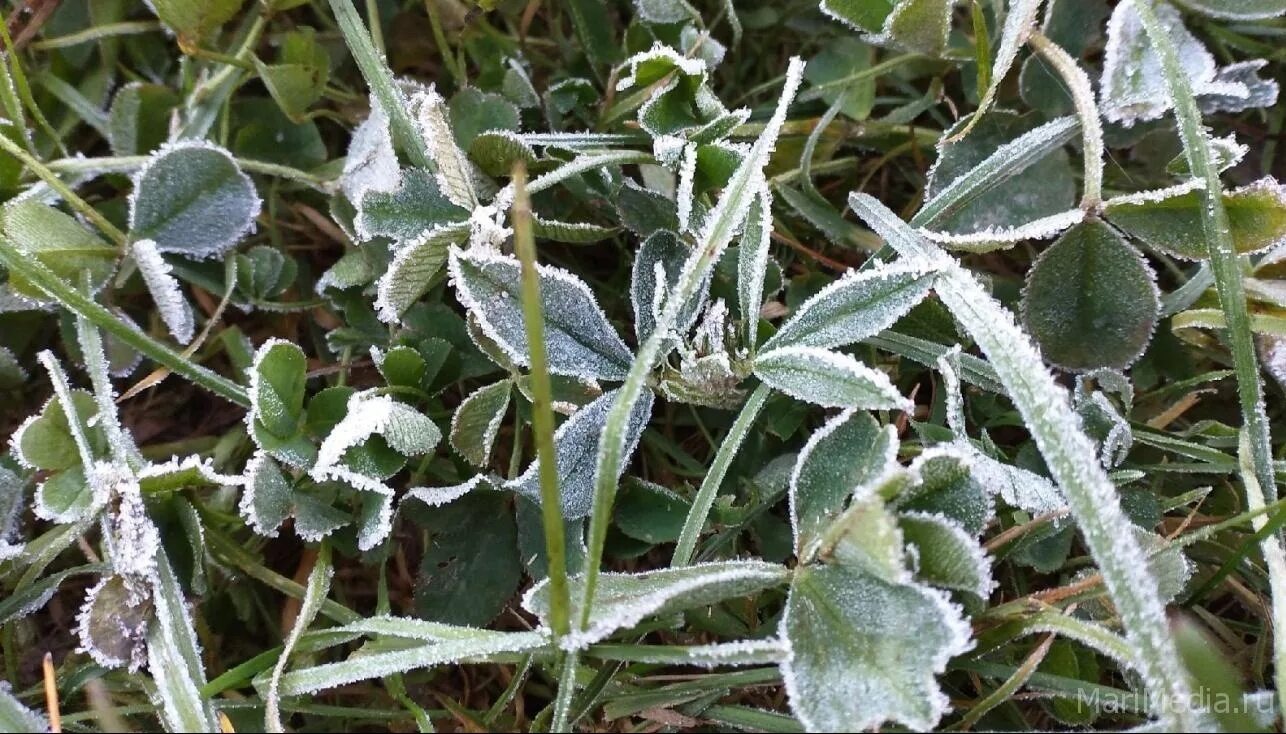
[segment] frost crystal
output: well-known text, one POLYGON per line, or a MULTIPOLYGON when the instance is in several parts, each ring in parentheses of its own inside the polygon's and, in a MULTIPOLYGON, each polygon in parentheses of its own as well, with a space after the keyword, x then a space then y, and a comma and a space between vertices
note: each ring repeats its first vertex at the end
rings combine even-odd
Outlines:
POLYGON ((801 400, 826 407, 911 410, 911 401, 902 396, 884 373, 866 366, 849 355, 814 347, 794 346, 763 351, 755 360, 755 374, 772 387, 801 400))
POLYGON ((368 191, 390 192, 396 190, 400 183, 400 172, 390 133, 388 117, 372 95, 370 103, 371 114, 353 131, 340 182, 340 188, 348 199, 355 204, 360 203, 368 191))
MULTIPOLYGON (((546 323, 546 342, 550 373, 590 379, 620 380, 624 378, 634 357, 608 321, 588 285, 569 272, 553 266, 537 265, 542 306, 546 323)), ((529 363, 526 332, 521 307, 520 265, 516 259, 493 251, 475 249, 465 252, 453 247, 450 252, 448 267, 459 300, 476 318, 482 330, 514 363, 525 366, 529 363)))
MULTIPOLYGON (((725 599, 741 597, 783 583, 787 577, 787 570, 780 565, 759 561, 722 561, 636 574, 620 573, 604 573, 599 575, 591 621, 587 629, 574 631, 559 642, 567 650, 583 649, 621 629, 630 629, 647 617, 716 603, 725 599)), ((543 619, 548 619, 549 583, 547 578, 529 589, 522 599, 523 608, 543 619)), ((569 578, 573 601, 582 598, 584 575, 569 578)))
POLYGON ((236 245, 253 227, 262 205, 251 179, 240 169, 232 155, 223 148, 202 140, 187 140, 164 145, 152 155, 134 177, 134 188, 129 197, 129 219, 131 235, 135 240, 154 239, 157 251, 177 253, 199 259, 220 255, 236 245))
MULTIPOLYGON (((563 514, 570 519, 588 516, 592 505, 599 444, 607 417, 619 394, 619 390, 606 393, 580 409, 558 428, 554 436, 555 450, 563 514)), ((634 451, 650 418, 653 401, 652 392, 646 391, 633 407, 624 436, 622 456, 628 457, 634 451)), ((537 501, 541 501, 538 474, 538 461, 533 461, 521 475, 504 486, 537 501)))
MULTIPOLYGON (((1160 118, 1172 105, 1160 59, 1147 36, 1132 0, 1125 0, 1117 5, 1109 21, 1103 75, 1100 85, 1100 104, 1104 117, 1129 128, 1136 122, 1160 118)), ((1158 4, 1155 9, 1158 21, 1169 34, 1177 52, 1179 62, 1190 81, 1193 92, 1216 106, 1222 103, 1236 106, 1238 100, 1249 102, 1251 90, 1244 81, 1252 79, 1256 80, 1254 62, 1218 71, 1214 57, 1196 37, 1184 27, 1180 13, 1172 4, 1158 4)), ((1258 85, 1257 102, 1268 99, 1270 81, 1258 85)))
POLYGON ((414 95, 411 100, 411 107, 418 109, 417 122, 427 148, 437 168, 437 177, 440 190, 455 204, 467 210, 473 209, 479 202, 472 183, 471 165, 463 152, 456 143, 450 123, 447 118, 445 101, 434 89, 425 92, 414 95))
POLYGON ((932 231, 925 228, 919 229, 920 233, 929 239, 952 249, 970 252, 988 252, 993 250, 1006 248, 1023 241, 1052 238, 1069 227, 1084 219, 1085 215, 1081 209, 1074 209, 1038 219, 1021 225, 1010 227, 986 228, 979 231, 962 234, 932 231))
POLYGON ((944 671, 948 660, 971 649, 971 630, 960 609, 943 592, 914 584, 893 584, 855 569, 836 565, 808 567, 797 571, 781 624, 790 649, 781 669, 792 710, 808 731, 863 731, 893 720, 914 730, 930 731, 950 706, 947 697, 939 688, 933 676, 944 671))
POLYGON ((761 348, 765 351, 787 346, 836 347, 855 343, 878 333, 892 324, 925 297, 933 284, 936 273, 917 265, 898 264, 860 271, 851 271, 821 290, 798 307, 795 313, 761 348))
POLYGON ((145 239, 131 243, 131 253, 142 277, 156 304, 160 315, 170 332, 179 343, 186 344, 192 340, 195 328, 194 315, 190 305, 182 294, 178 280, 173 276, 171 266, 162 258, 153 241, 145 239))

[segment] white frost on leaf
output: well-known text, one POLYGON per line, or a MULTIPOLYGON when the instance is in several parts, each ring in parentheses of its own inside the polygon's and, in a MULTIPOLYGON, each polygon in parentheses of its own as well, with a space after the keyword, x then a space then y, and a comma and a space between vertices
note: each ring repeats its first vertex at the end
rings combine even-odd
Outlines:
POLYGON ((373 95, 370 101, 370 115, 353 131, 339 184, 341 189, 350 202, 357 204, 361 202, 365 194, 370 191, 391 192, 397 189, 401 181, 401 175, 390 131, 388 117, 373 95))
POLYGON ((397 323, 403 314, 427 291, 446 258, 448 246, 461 243, 466 237, 462 227, 453 224, 433 227, 409 243, 398 249, 386 272, 379 278, 374 306, 380 319, 387 323, 397 323))
POLYGON ((695 198, 695 182, 697 166, 697 145, 689 143, 685 146, 678 173, 679 179, 676 194, 677 213, 680 232, 690 232, 693 228, 692 215, 695 198))
POLYGON ((153 241, 145 239, 131 243, 131 253, 147 288, 151 293, 159 314, 174 338, 181 344, 187 344, 192 340, 195 328, 194 314, 191 306, 183 295, 178 281, 172 274, 172 268, 162 257, 153 241))
MULTIPOLYGON (((1148 38, 1134 5, 1136 0, 1124 0, 1116 6, 1108 23, 1103 75, 1100 84, 1100 107, 1105 118, 1129 128, 1136 122, 1159 119, 1172 105, 1160 58, 1148 38)), ((1193 91, 1198 97, 1213 95, 1245 100, 1251 92, 1244 83, 1236 80, 1238 69, 1226 78, 1219 73, 1214 56, 1184 25, 1179 10, 1170 4, 1157 4, 1155 11, 1158 20, 1173 41, 1181 67, 1189 79, 1193 91)))
POLYGON ((1258 73, 1269 63, 1263 58, 1229 64, 1218 71, 1215 80, 1216 90, 1198 97, 1198 102, 1202 112, 1208 114, 1219 112, 1237 113, 1250 109, 1270 108, 1276 105, 1281 87, 1275 79, 1260 77, 1258 73))
POLYGON ((871 410, 910 410, 913 406, 909 400, 901 395, 885 373, 867 366, 849 355, 815 347, 791 346, 761 352, 754 362, 754 374, 774 388, 798 399, 825 407, 860 408, 871 410))
MULTIPOLYGON (((624 380, 633 356, 607 319, 588 285, 568 271, 550 265, 537 265, 550 373, 595 380, 624 380)), ((491 250, 472 249, 467 252, 452 247, 448 261, 448 269, 458 299, 476 318, 480 328, 516 365, 529 366, 527 335, 521 307, 520 265, 517 259, 491 250)))
POLYGON ((931 240, 952 249, 970 252, 986 252, 1006 248, 1027 240, 1041 240, 1051 238, 1085 218, 1085 213, 1078 208, 1048 216, 1014 227, 990 227, 970 233, 954 233, 934 231, 922 227, 919 231, 922 235, 931 240))
POLYGON ((471 164, 456 142, 448 119, 445 100, 432 88, 425 92, 415 94, 411 99, 411 107, 418 110, 416 121, 428 151, 437 167, 437 177, 439 188, 451 202, 467 210, 471 210, 478 205, 478 198, 472 182, 471 164))
POLYGON ((470 492, 492 484, 491 480, 482 475, 476 475, 465 482, 457 485, 446 487, 416 487, 408 490, 402 502, 412 499, 422 502, 430 507, 440 507, 452 503, 470 492))
MULTIPOLYGON (((761 561, 738 560, 713 562, 636 574, 624 573, 603 573, 599 575, 594 600, 593 614, 586 629, 574 631, 559 641, 565 650, 579 650, 604 639, 618 630, 632 628, 647 617, 718 603, 726 599, 742 597, 780 584, 787 580, 788 572, 783 566, 761 561)), ((522 607, 547 622, 550 610, 549 581, 544 579, 524 593, 522 607)), ((574 608, 583 595, 584 574, 569 579, 574 608)), ((573 619, 579 613, 573 608, 573 619)))
POLYGON ((753 351, 757 341, 759 319, 764 297, 764 279, 767 271, 772 230, 772 209, 773 197, 770 188, 765 184, 758 193, 750 211, 744 229, 738 257, 738 300, 741 317, 746 324, 745 343, 753 351))
POLYGON ((904 512, 898 516, 905 540, 913 552, 915 575, 922 581, 938 587, 971 592, 984 600, 997 585, 993 578, 991 560, 976 538, 967 532, 959 522, 940 513, 904 512))
POLYGON ((131 234, 136 240, 151 239, 159 252, 175 252, 198 260, 224 254, 252 231, 262 205, 252 180, 243 172, 230 152, 208 141, 192 139, 166 144, 153 153, 135 175, 129 201, 129 222, 131 234))
MULTIPOLYGON (((564 517, 574 519, 587 516, 592 508, 597 473, 596 469, 601 437, 608 415, 621 391, 615 390, 604 394, 577 411, 555 431, 554 440, 561 504, 564 517)), ((654 399, 651 391, 645 391, 633 407, 624 435, 622 457, 628 457, 633 453, 651 416, 654 399)), ((533 460, 523 474, 504 485, 538 503, 541 499, 538 472, 538 461, 533 460)))
POLYGON ((793 315, 761 348, 766 351, 786 346, 837 347, 856 343, 889 327, 925 297, 934 283, 936 272, 919 265, 896 264, 860 271, 851 271, 821 290, 798 307, 793 315))
POLYGON ((781 668, 792 711, 808 731, 834 732, 865 731, 892 721, 918 731, 931 731, 949 708, 949 700, 938 686, 934 675, 945 671, 948 660, 971 649, 971 630, 960 607, 949 600, 945 592, 915 584, 894 584, 841 564, 797 569, 782 621, 790 652, 781 668))

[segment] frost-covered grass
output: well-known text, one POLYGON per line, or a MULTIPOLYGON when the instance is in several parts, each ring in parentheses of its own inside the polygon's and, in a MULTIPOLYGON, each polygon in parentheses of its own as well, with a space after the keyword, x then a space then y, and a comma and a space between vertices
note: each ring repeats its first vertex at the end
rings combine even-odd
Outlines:
POLYGON ((12 731, 577 730, 1279 730, 1286 654, 1286 569, 1278 494, 1286 362, 1286 160, 1280 152, 1286 0, 369 0, 27 2, 7 19, 0 62, 0 406, 0 727, 12 731))

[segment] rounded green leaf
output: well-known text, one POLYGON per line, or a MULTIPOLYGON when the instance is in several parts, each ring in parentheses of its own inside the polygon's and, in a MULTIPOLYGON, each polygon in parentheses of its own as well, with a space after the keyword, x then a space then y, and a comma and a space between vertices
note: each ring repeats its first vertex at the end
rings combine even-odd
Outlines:
MULTIPOLYGON (((65 411, 57 399, 48 401, 41 412, 27 421, 16 432, 12 442, 23 464, 39 469, 54 471, 75 467, 81 465, 81 458, 69 428, 65 411)), ((72 390, 71 397, 83 427, 98 411, 93 395, 81 390, 72 390)), ((93 449, 102 448, 99 431, 91 429, 85 433, 93 449)))
POLYGON ((273 435, 280 438, 291 438, 299 432, 299 423, 302 415, 306 378, 306 357, 303 351, 295 344, 282 340, 271 340, 260 348, 251 371, 250 395, 255 422, 273 435))
MULTIPOLYGON (((1105 202, 1104 215, 1112 224, 1146 245, 1175 256, 1192 260, 1205 259, 1209 256, 1201 222, 1202 192, 1183 186, 1156 192, 1149 192, 1121 197, 1105 202)), ((1231 237, 1236 250, 1243 254, 1263 251, 1286 241, 1286 188, 1269 177, 1247 186, 1225 193, 1223 198, 1228 217, 1231 237)))
POLYGON ((886 721, 898 722, 914 730, 930 731, 949 708, 948 699, 936 683, 935 674, 944 672, 948 659, 969 649, 970 628, 958 608, 940 592, 913 584, 895 584, 843 565, 805 567, 796 571, 782 622, 790 652, 782 671, 792 710, 808 731, 863 731, 881 726, 886 721))
POLYGON ((450 444, 471 463, 481 467, 487 464, 492 448, 510 401, 511 382, 506 379, 479 389, 466 398, 458 407, 452 419, 449 436, 450 444))
POLYGON ((138 173, 130 200, 130 226, 132 239, 154 239, 159 250, 201 258, 216 256, 233 247, 251 228, 262 205, 252 182, 240 169, 227 151, 202 141, 188 141, 161 148, 138 173))
POLYGON ((240 10, 246 0, 148 0, 148 5, 168 28, 185 40, 195 40, 232 19, 240 10))
POLYGON ((1127 367, 1142 354, 1150 340, 1160 307, 1153 272, 1141 255, 1110 227, 1099 221, 1086 221, 1071 228, 1039 257, 1029 272, 1023 298, 1023 312, 1027 327, 1048 361, 1072 371, 1127 367))
POLYGON ((516 134, 507 130, 489 130, 476 136, 471 143, 468 150, 470 157, 486 174, 496 177, 502 177, 510 175, 515 164, 520 161, 527 167, 533 166, 537 159, 534 150, 516 134))

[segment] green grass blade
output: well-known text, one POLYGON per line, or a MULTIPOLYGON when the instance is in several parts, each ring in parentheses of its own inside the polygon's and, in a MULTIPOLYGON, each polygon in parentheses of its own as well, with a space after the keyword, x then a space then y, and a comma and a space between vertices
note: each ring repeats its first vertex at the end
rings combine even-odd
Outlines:
POLYGON ((348 48, 377 101, 388 117, 394 141, 415 167, 434 169, 425 145, 406 109, 403 95, 396 87, 392 73, 382 55, 376 48, 370 35, 357 12, 351 0, 330 0, 331 7, 348 48))
POLYGON ((63 280, 36 259, 26 257, 8 240, 0 237, 0 260, 11 271, 19 274, 43 290, 65 308, 84 318, 142 354, 192 382, 238 405, 248 408, 250 404, 247 393, 242 386, 194 362, 119 319, 105 308, 63 280))
POLYGON ((1157 715, 1164 726, 1196 731, 1208 725, 1205 717, 1189 708, 1192 692, 1173 640, 1169 636, 1164 607, 1159 596, 1157 582, 1148 571, 1146 558, 1121 507, 1117 490, 1099 464, 1095 445, 1084 433, 1064 389, 1057 385, 1028 336, 1017 326, 1011 313, 992 297, 973 275, 917 234, 878 201, 866 194, 852 193, 849 200, 854 210, 904 258, 925 260, 943 269, 936 289, 939 297, 987 356, 1041 452, 1053 478, 1062 489, 1135 646, 1157 715))
POLYGON ((515 200, 512 213, 516 254, 521 264, 521 296, 524 321, 530 353, 530 377, 533 408, 532 419, 537 455, 542 517, 551 593, 551 626, 556 636, 566 635, 570 629, 570 601, 568 588, 566 562, 565 526, 562 512, 554 438, 554 417, 552 407, 552 390, 546 351, 544 318, 536 260, 531 203, 526 184, 526 170, 518 166, 513 173, 515 200))

